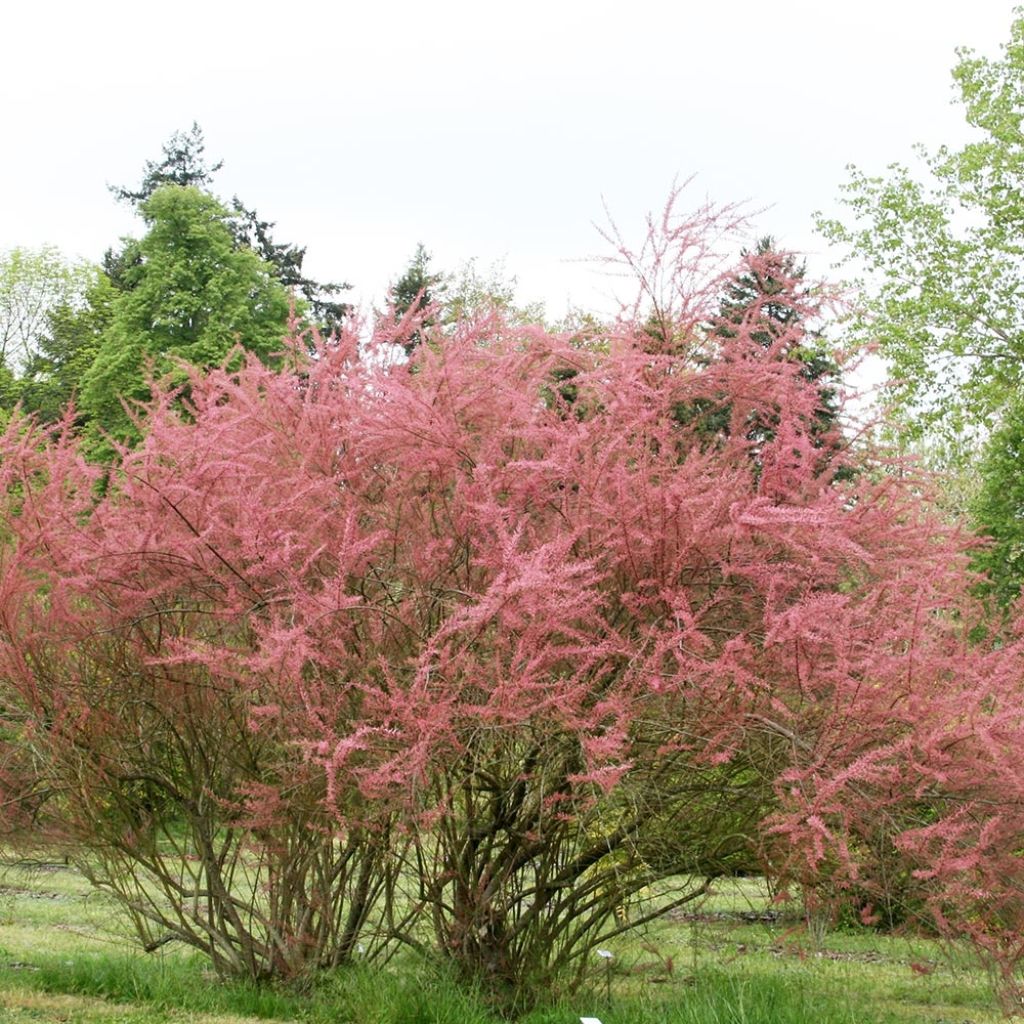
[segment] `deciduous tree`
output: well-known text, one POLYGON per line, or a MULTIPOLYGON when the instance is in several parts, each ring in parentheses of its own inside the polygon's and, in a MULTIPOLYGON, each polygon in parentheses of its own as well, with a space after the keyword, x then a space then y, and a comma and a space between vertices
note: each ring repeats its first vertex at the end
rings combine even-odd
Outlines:
MULTIPOLYGON (((1017 552, 1023 545, 1021 506, 1005 499, 1018 491, 1018 467, 1000 454, 1009 436, 1019 434, 1020 394, 1024 361, 1024 287, 1020 241, 1024 220, 1024 148, 1020 112, 1024 97, 1024 12, 1019 8, 1001 57, 992 60, 962 49, 952 76, 973 140, 959 148, 943 146, 932 153, 918 146, 919 170, 893 163, 885 176, 870 175, 854 167, 844 189, 850 220, 822 219, 820 226, 829 239, 846 247, 852 261, 866 269, 863 310, 850 327, 858 339, 876 342, 892 368, 890 387, 898 434, 908 446, 922 448, 940 468, 948 467, 962 482, 966 466, 983 492, 972 510, 978 527, 993 538, 996 552, 1017 552), (973 472, 979 448, 991 444, 980 478, 973 472)), ((1018 594, 1021 580, 1019 559, 986 555, 978 562, 990 575, 993 589, 1004 603, 1018 594)))
MULTIPOLYGON (((23 375, 17 380, 16 395, 23 408, 44 422, 55 423, 62 419, 70 403, 76 398, 98 352, 104 333, 110 325, 113 313, 113 303, 117 293, 108 276, 97 267, 93 269, 91 279, 85 286, 78 302, 63 302, 48 310, 45 325, 38 335, 35 348, 25 365, 23 375)), ((79 422, 85 422, 79 409, 79 422)))
POLYGON ((81 307, 83 293, 95 271, 84 263, 68 261, 53 247, 45 247, 38 250, 16 248, 0 255, 0 363, 13 375, 20 376, 30 359, 38 350, 40 339, 47 329, 49 313, 60 307, 81 307))

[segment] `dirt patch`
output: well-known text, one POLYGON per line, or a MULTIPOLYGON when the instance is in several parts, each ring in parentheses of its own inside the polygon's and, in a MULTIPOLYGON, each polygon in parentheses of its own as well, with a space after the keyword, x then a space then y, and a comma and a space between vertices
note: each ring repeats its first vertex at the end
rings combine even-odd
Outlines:
POLYGON ((48 891, 19 886, 0 886, 0 899, 7 897, 50 900, 66 900, 72 898, 69 894, 52 891, 48 891))

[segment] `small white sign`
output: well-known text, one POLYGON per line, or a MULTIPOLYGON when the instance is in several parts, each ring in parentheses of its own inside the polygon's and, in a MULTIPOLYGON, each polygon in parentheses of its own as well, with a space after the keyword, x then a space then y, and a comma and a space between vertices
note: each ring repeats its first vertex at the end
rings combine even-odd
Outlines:
POLYGON ((613 959, 613 954, 611 951, 604 949, 597 949, 596 952, 597 956, 603 959, 613 959))
POLYGON ((601 1024, 601 1022, 598 1018, 594 1017, 580 1017, 580 1024, 601 1024))

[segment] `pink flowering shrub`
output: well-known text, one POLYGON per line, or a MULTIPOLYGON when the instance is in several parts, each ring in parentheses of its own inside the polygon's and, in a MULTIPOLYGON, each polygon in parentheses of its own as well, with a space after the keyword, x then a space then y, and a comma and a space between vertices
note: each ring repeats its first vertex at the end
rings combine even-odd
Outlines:
POLYGON ((12 821, 86 853, 96 880, 122 898, 149 946, 173 936, 206 951, 220 970, 262 977, 343 962, 359 947, 383 956, 399 942, 430 944, 508 1005, 520 1005, 558 978, 579 979, 594 945, 700 895, 708 881, 761 855, 780 878, 871 892, 874 850, 900 859, 943 924, 970 932, 1012 971, 1019 955, 1017 775, 1019 651, 1014 642, 978 646, 962 537, 929 514, 919 481, 851 450, 837 428, 823 436, 820 392, 799 359, 817 312, 813 288, 784 279, 770 300, 800 313, 765 333, 765 297, 715 330, 724 276, 708 240, 730 227, 728 211, 679 222, 669 208, 641 254, 619 253, 641 280, 643 302, 582 342, 482 314, 448 329, 381 320, 367 344, 351 329, 281 373, 249 360, 238 371, 192 375, 186 402, 164 393, 147 411, 145 443, 123 452, 102 485, 68 433, 54 440, 15 420, 0 442, 0 674, 5 805, 12 821), (408 365, 387 358, 415 329, 423 340, 408 365), (654 900, 651 885, 671 877, 671 897, 654 900))
POLYGON ((80 458, 76 441, 65 435, 50 443, 27 424, 14 421, 4 437, 0 487, 5 497, 0 598, 0 677, 3 681, 6 806, 16 824, 35 826, 30 836, 86 851, 81 865, 128 908, 148 949, 177 938, 205 952, 219 971, 259 978, 345 962, 360 942, 374 954, 379 943, 364 929, 378 893, 387 886, 388 812, 362 807, 343 824, 344 801, 327 804, 325 774, 298 747, 295 733, 266 709, 300 700, 303 674, 300 643, 288 649, 284 588, 320 589, 320 577, 361 564, 358 550, 343 544, 329 511, 338 494, 331 461, 304 472, 324 452, 304 451, 304 436, 290 433, 301 398, 295 384, 254 365, 233 384, 232 410, 217 407, 225 393, 196 380, 195 427, 186 425, 165 401, 153 410, 151 438, 139 451, 125 451, 101 494, 99 472, 80 458), (262 419, 263 438, 255 447, 234 432, 244 404, 262 419), (266 385, 293 407, 267 405, 266 385), (317 523, 302 500, 324 505, 317 523), (284 489, 295 483, 294 472, 303 476, 303 493, 284 489), (266 646, 274 636, 280 645, 276 656, 266 646))

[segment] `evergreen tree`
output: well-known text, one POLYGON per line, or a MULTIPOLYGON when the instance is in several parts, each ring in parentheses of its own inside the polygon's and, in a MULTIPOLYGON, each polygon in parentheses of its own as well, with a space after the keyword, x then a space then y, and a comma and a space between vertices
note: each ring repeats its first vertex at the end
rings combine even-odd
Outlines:
MULTIPOLYGON (((392 305, 395 318, 399 320, 411 310, 427 310, 445 289, 443 275, 430 272, 431 257, 421 242, 404 273, 392 289, 392 305)), ((411 354, 422 339, 421 328, 431 326, 437 321, 428 313, 422 320, 420 326, 413 331, 403 346, 407 356, 411 354)))
POLYGON ((205 143, 202 128, 195 121, 187 134, 176 130, 164 145, 162 161, 146 161, 142 182, 136 190, 123 186, 110 186, 110 190, 119 201, 126 202, 137 208, 143 203, 161 186, 171 184, 187 187, 193 187, 210 192, 214 176, 223 166, 223 160, 208 166, 205 156, 205 143))
MULTIPOLYGON (((99 350, 102 338, 112 319, 114 299, 118 293, 108 276, 97 268, 93 281, 84 291, 84 304, 62 303, 49 311, 46 328, 39 337, 37 349, 26 364, 24 375, 18 383, 18 396, 24 409, 44 422, 53 422, 60 419, 69 402, 75 397, 99 350)), ((79 408, 79 421, 84 420, 79 408)))
MULTIPOLYGON (((770 357, 800 363, 800 377, 816 386, 820 400, 811 429, 819 447, 832 446, 836 443, 839 409, 839 368, 828 350, 820 333, 808 329, 804 322, 807 306, 806 266, 791 253, 779 250, 773 237, 765 236, 759 240, 754 250, 742 252, 742 266, 725 285, 719 305, 718 315, 707 325, 709 340, 716 344, 742 335, 762 348, 770 357)), ((700 432, 710 439, 729 433, 732 413, 730 405, 707 399, 700 403, 680 404, 675 413, 680 423, 699 422, 700 432)), ((774 437, 775 425, 770 418, 760 414, 745 427, 745 435, 757 450, 774 437)), ((702 361, 710 361, 718 357, 713 349, 711 354, 702 356, 702 361)), ((657 326, 648 326, 648 334, 656 338, 657 326)))
MULTIPOLYGON (((773 236, 763 236, 752 253, 745 250, 742 255, 747 265, 726 287, 721 303, 719 318, 712 328, 718 337, 735 336, 740 326, 753 319, 749 336, 768 350, 803 322, 806 299, 806 263, 798 261, 794 254, 779 250, 773 236)), ((798 339, 788 338, 784 347, 784 357, 801 363, 801 377, 816 385, 820 403, 814 430, 821 435, 829 433, 836 427, 838 414, 839 368, 819 332, 802 328, 798 339)))
MULTIPOLYGON (((272 269, 276 278, 284 287, 295 291, 306 303, 311 321, 324 333, 336 331, 352 307, 335 296, 351 286, 340 282, 320 282, 302 273, 306 248, 275 241, 272 236, 273 222, 262 218, 235 196, 230 205, 235 215, 230 224, 236 245, 253 250, 272 269)), ((195 122, 188 133, 175 132, 164 146, 162 161, 147 161, 142 181, 137 189, 112 185, 111 190, 117 199, 138 208, 159 188, 168 184, 196 188, 211 194, 214 175, 222 168, 223 161, 207 164, 203 131, 195 122)), ((117 288, 124 288, 131 277, 130 270, 138 253, 129 245, 118 251, 108 250, 104 262, 104 268, 117 288)))
POLYGON ((128 244, 134 257, 125 270, 125 287, 110 300, 110 319, 100 337, 96 354, 82 381, 81 409, 88 418, 97 456, 109 453, 109 446, 100 440, 103 431, 120 440, 133 440, 138 432, 121 401, 145 401, 149 396, 147 377, 150 362, 157 373, 175 372, 179 359, 204 368, 222 363, 239 344, 267 361, 280 351, 290 309, 290 297, 270 267, 252 249, 237 247, 231 227, 231 214, 211 196, 193 187, 163 185, 139 205, 149 230, 141 240, 128 244))

